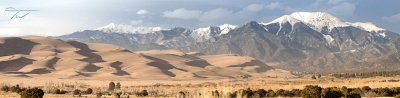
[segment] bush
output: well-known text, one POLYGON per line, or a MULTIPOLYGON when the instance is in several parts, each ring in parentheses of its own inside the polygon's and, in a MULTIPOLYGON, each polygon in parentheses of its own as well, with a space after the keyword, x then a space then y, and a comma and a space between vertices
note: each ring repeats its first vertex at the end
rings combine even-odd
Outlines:
POLYGON ((321 98, 321 92, 322 88, 318 86, 308 85, 302 90, 301 95, 301 97, 304 98, 321 98))
POLYGON ((10 91, 10 87, 8 86, 3 86, 1 89, 1 91, 5 91, 6 92, 10 91))
POLYGON ((312 77, 312 79, 316 79, 315 75, 312 75, 311 79, 312 77))
POLYGON ((272 90, 270 88, 267 92, 267 97, 277 97, 276 93, 272 90))
POLYGON ((84 92, 87 94, 92 94, 93 92, 94 91, 90 88, 89 88, 84 92))
POLYGON ((142 90, 142 91, 135 94, 138 96, 143 97, 148 96, 148 94, 147 90, 142 90))
POLYGON ((116 85, 116 89, 120 90, 121 88, 121 84, 118 82, 116 85))
POLYGON ((109 85, 108 91, 109 90, 110 91, 114 91, 115 89, 115 83, 114 82, 110 82, 109 85))
POLYGON ((33 88, 31 89, 27 89, 19 93, 21 96, 21 98, 43 98, 44 94, 44 91, 38 88, 33 88))
POLYGON ((361 98, 361 94, 357 92, 350 92, 347 96, 347 98, 361 98))
POLYGON ((259 95, 259 97, 265 97, 267 95, 267 91, 263 89, 257 89, 259 90, 255 91, 255 94, 259 95))
POLYGON ((78 95, 82 92, 78 89, 75 89, 73 92, 73 95, 78 95))
POLYGON ((99 92, 97 94, 96 92, 96 97, 99 98, 103 95, 101 94, 103 93, 99 92))
POLYGON ((321 96, 324 98, 342 98, 340 97, 344 96, 340 90, 336 88, 326 88, 322 90, 321 96))
POLYGON ((21 89, 19 85, 15 85, 17 86, 12 86, 10 89, 11 92, 21 92, 21 89))
POLYGON ((58 89, 55 91, 55 94, 66 94, 68 92, 63 90, 58 89))

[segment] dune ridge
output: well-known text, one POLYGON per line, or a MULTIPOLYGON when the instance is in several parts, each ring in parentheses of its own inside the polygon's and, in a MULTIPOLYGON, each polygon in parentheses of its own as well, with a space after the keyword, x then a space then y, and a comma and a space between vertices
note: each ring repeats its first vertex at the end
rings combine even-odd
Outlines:
POLYGON ((0 75, 7 76, 25 76, 20 78, 49 77, 63 79, 171 79, 175 80, 194 79, 227 79, 276 76, 291 76, 289 72, 273 68, 260 61, 250 57, 233 55, 205 55, 200 53, 192 52, 187 53, 176 50, 156 50, 132 52, 126 49, 113 45, 93 43, 84 43, 76 41, 66 41, 37 36, 26 36, 22 37, 8 37, 0 38, 0 75))

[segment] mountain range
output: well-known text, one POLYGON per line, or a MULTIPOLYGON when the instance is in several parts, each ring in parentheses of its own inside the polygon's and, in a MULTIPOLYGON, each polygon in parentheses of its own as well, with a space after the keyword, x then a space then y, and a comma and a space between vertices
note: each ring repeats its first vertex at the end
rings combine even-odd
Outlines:
POLYGON ((399 70, 400 58, 399 54, 400 44, 399 34, 379 27, 370 22, 345 22, 334 16, 328 13, 320 12, 296 12, 291 14, 282 16, 270 22, 258 22, 252 21, 240 26, 227 24, 219 26, 211 26, 203 28, 191 29, 178 27, 169 29, 158 27, 140 27, 136 26, 112 24, 93 30, 85 30, 66 35, 55 37, 66 40, 76 40, 85 42, 114 44, 128 49, 133 51, 177 49, 183 51, 194 51, 206 54, 235 54, 253 57, 271 66, 292 71, 323 72, 355 72, 370 71, 399 70))

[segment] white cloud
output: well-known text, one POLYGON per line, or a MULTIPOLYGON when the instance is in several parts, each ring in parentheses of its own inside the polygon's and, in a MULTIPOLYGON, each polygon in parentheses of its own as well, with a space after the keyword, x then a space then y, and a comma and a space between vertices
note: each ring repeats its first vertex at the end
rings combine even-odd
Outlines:
POLYGON ((249 11, 257 12, 262 10, 264 7, 264 5, 260 4, 250 4, 252 5, 248 5, 245 9, 249 11))
POLYGON ((396 23, 400 22, 400 13, 390 16, 386 16, 382 17, 382 19, 388 22, 396 23))
POLYGON ((145 15, 149 13, 149 11, 142 9, 140 11, 139 9, 136 13, 136 14, 141 15, 145 15))
POLYGON ((343 2, 344 1, 346 0, 328 0, 328 2, 326 3, 333 5, 335 5, 343 2))
POLYGON ((222 8, 217 8, 212 10, 211 10, 203 13, 200 18, 201 21, 209 21, 216 20, 224 18, 231 17, 231 16, 233 13, 233 11, 222 8))
POLYGON ((143 24, 143 20, 133 20, 129 22, 131 23, 129 24, 134 25, 139 25, 143 24))
POLYGON ((282 6, 282 4, 278 2, 274 2, 269 4, 265 7, 269 9, 274 9, 278 8, 282 6))
POLYGON ((199 18, 199 17, 202 13, 202 11, 196 10, 188 10, 184 8, 178 8, 180 9, 176 9, 172 11, 167 11, 163 12, 163 17, 171 18, 182 19, 194 19, 199 18))
POLYGON ((356 8, 354 4, 348 3, 341 3, 341 4, 331 7, 333 8, 328 9, 328 13, 329 12, 335 15, 340 16, 353 16, 355 11, 355 7, 356 8))

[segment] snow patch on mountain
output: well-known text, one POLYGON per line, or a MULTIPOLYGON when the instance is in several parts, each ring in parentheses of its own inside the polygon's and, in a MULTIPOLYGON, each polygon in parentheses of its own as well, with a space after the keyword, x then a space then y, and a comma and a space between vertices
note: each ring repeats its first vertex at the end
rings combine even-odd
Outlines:
POLYGON ((227 34, 229 32, 237 27, 237 25, 225 24, 224 24, 220 26, 219 25, 220 31, 219 35, 227 34))
POLYGON ((350 25, 344 22, 328 13, 320 12, 297 12, 290 14, 290 16, 303 22, 306 24, 310 25, 310 27, 311 27, 317 31, 321 31, 326 27, 329 31, 333 29, 335 27, 341 27, 350 26, 350 25))
POLYGON ((353 23, 348 23, 355 27, 357 27, 364 30, 371 32, 373 32, 384 31, 385 29, 378 27, 374 24, 370 22, 357 22, 353 23))
POLYGON ((152 27, 136 26, 129 25, 117 24, 111 23, 107 25, 96 29, 94 30, 98 30, 111 33, 126 33, 143 34, 152 33, 158 31, 164 30, 163 28, 159 27, 152 27))
POLYGON ((291 25, 295 25, 293 24, 300 22, 300 20, 298 20, 288 15, 283 15, 285 16, 282 16, 270 22, 266 23, 259 23, 265 25, 266 25, 274 23, 278 23, 282 24, 287 22, 291 24, 291 25))

